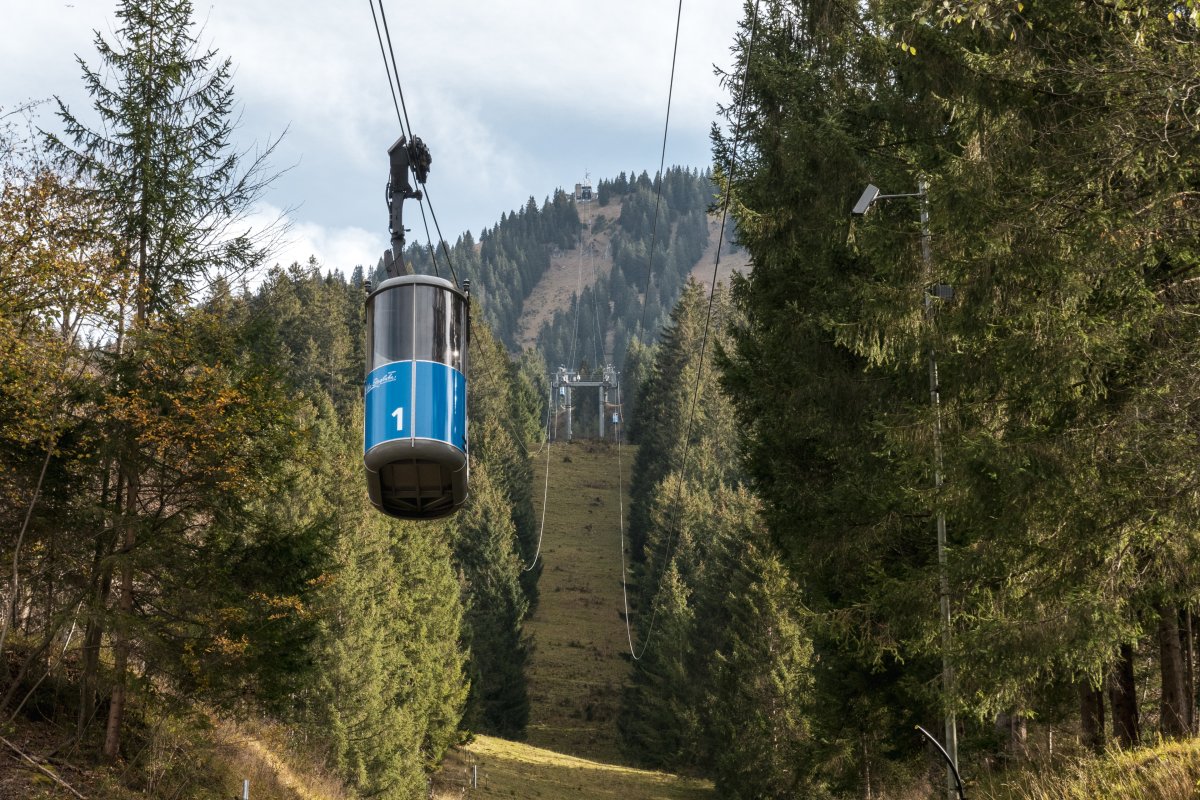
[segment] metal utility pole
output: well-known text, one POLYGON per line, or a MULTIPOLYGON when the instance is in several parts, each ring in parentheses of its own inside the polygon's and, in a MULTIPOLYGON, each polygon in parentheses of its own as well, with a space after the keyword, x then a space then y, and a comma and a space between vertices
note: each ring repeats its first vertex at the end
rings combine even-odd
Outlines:
POLYGON ((598 388, 598 408, 599 430, 599 438, 603 442, 605 434, 605 409, 606 403, 607 387, 603 385, 598 388))
POLYGON ((567 438, 568 443, 573 440, 573 394, 571 385, 566 384, 567 438))
MULTIPOLYGON (((922 177, 917 185, 920 200, 921 245, 925 291, 924 302, 930 337, 928 357, 929 365, 930 401, 934 411, 934 482, 939 505, 936 517, 937 553, 939 568, 939 598, 943 660, 943 688, 948 702, 953 698, 955 679, 949 655, 951 644, 951 623, 947 569, 947 537, 945 515, 940 505, 940 496, 943 483, 943 458, 941 436, 940 387, 934 342, 934 298, 950 299, 949 287, 932 286, 932 261, 929 222, 929 203, 926 180, 922 177)), ((952 800, 958 796, 956 715, 952 705, 948 705, 945 714, 945 748, 952 768, 947 775, 947 796, 952 800)))
POLYGON ((945 515, 940 506, 940 491, 943 484, 943 459, 941 437, 940 388, 934 343, 934 299, 949 300, 953 295, 952 287, 942 284, 933 284, 932 258, 929 221, 929 202, 926 179, 921 176, 916 193, 883 195, 876 186, 869 184, 850 213, 855 216, 865 216, 876 201, 912 197, 918 198, 921 236, 923 303, 930 336, 928 360, 930 400, 934 413, 934 482, 939 506, 936 517, 940 625, 943 661, 943 688, 946 704, 944 725, 945 751, 948 763, 946 785, 949 800, 959 797, 956 717, 952 703, 955 692, 955 678, 950 656, 952 642, 947 565, 947 539, 945 515))

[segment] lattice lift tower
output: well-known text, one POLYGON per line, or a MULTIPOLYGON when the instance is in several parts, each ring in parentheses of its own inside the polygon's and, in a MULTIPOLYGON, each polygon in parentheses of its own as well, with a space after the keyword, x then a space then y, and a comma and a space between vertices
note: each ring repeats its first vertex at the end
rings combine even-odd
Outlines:
POLYGON ((610 404, 608 400, 610 391, 616 391, 619 399, 619 374, 612 365, 606 365, 603 370, 601 380, 583 380, 577 371, 561 367, 551 376, 554 418, 556 421, 561 410, 566 410, 566 439, 570 442, 573 438, 573 393, 576 388, 598 388, 598 407, 599 437, 602 441, 605 437, 606 411, 610 406, 614 409, 611 419, 614 434, 618 433, 621 421, 621 412, 618 404, 610 404))

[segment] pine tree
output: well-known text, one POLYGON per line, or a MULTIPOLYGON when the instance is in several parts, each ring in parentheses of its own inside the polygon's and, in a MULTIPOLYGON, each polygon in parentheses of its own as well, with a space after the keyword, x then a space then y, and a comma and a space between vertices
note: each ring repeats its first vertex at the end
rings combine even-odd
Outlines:
POLYGON ((811 723, 813 671, 812 644, 799 613, 801 605, 796 587, 780 560, 761 549, 770 544, 744 534, 729 543, 738 550, 731 580, 711 580, 710 592, 725 588, 726 644, 715 653, 709 681, 707 734, 714 758, 712 771, 721 795, 732 798, 786 798, 817 795, 821 765, 813 756, 811 723))
POLYGON ((471 692, 463 722, 464 728, 511 738, 523 736, 529 713, 529 703, 524 671, 528 655, 528 648, 521 627, 528 605, 519 578, 521 567, 516 548, 516 538, 509 505, 493 481, 486 462, 477 462, 472 471, 471 497, 467 508, 461 511, 455 521, 456 533, 455 560, 463 576, 465 615, 463 637, 470 654, 471 692))
POLYGON ((468 396, 472 458, 471 493, 466 507, 453 518, 455 564, 460 571, 465 619, 462 642, 470 655, 471 692, 464 718, 464 728, 513 737, 522 736, 528 717, 528 699, 524 674, 529 651, 521 627, 530 605, 530 596, 536 597, 536 571, 522 569, 536 547, 532 506, 532 470, 523 440, 533 421, 522 414, 534 410, 519 402, 520 374, 486 325, 473 325, 468 396))
POLYGON ((698 760, 701 723, 695 684, 688 668, 695 644, 696 630, 695 612, 690 606, 689 590, 673 563, 662 576, 655 598, 656 631, 653 639, 636 666, 623 696, 618 724, 623 750, 639 762, 651 767, 673 770, 693 768, 698 760))
MULTIPOLYGON (((265 185, 263 164, 269 149, 245 170, 229 142, 234 127, 230 61, 215 63, 215 52, 200 50, 192 32, 191 5, 187 0, 158 0, 148 3, 123 2, 117 9, 117 45, 111 45, 98 34, 95 41, 104 68, 94 70, 82 64, 85 83, 103 127, 91 130, 59 102, 66 138, 48 137, 48 145, 61 164, 91 187, 94 201, 106 210, 118 260, 129 294, 117 300, 115 384, 111 395, 113 458, 118 468, 107 511, 118 538, 100 545, 107 564, 118 562, 118 612, 114 617, 114 682, 110 700, 104 754, 111 759, 118 757, 127 691, 137 576, 163 539, 144 536, 161 527, 162 509, 179 507, 155 491, 164 474, 149 432, 166 428, 152 391, 159 376, 149 372, 157 365, 153 356, 138 354, 138 348, 171 331, 154 329, 180 313, 180 307, 201 280, 219 271, 241 271, 260 262, 262 255, 253 236, 229 237, 230 223, 246 213, 265 185)), ((94 642, 104 617, 94 614, 86 638, 94 642)))

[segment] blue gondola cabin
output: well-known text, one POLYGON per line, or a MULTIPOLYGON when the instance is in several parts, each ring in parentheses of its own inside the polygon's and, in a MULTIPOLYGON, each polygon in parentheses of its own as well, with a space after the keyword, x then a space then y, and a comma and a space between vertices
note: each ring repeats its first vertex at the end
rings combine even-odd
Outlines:
POLYGON ((429 519, 447 515, 461 508, 467 497, 469 472, 466 383, 469 335, 469 298, 449 281, 426 275, 408 275, 386 279, 366 299, 367 343, 367 373, 364 389, 364 456, 370 501, 383 513, 404 519, 429 519))

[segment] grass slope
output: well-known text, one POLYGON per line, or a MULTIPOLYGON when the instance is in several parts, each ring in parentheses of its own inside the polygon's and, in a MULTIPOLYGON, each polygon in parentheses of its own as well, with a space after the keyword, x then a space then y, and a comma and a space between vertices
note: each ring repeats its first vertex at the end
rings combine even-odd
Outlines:
POLYGON ((0 726, 0 800, 145 800, 153 797, 176 800, 228 800, 241 796, 242 780, 249 780, 253 800, 355 800, 355 796, 321 768, 318 753, 295 751, 296 737, 282 726, 258 719, 235 722, 200 709, 156 709, 138 705, 131 709, 127 757, 113 764, 98 759, 100 727, 80 748, 63 748, 65 725, 21 716, 0 726))
POLYGON ((987 776, 967 796, 991 800, 1191 800, 1200 796, 1200 739, 1162 742, 1129 751, 1114 750, 1100 757, 1069 758, 1031 764, 1011 772, 987 776))
MULTIPOLYGON (((623 616, 619 511, 616 446, 604 442, 551 442, 549 453, 550 482, 542 549, 544 567, 540 580, 540 602, 535 614, 526 622, 526 630, 533 635, 534 649, 528 673, 531 704, 528 743, 579 757, 620 763, 616 721, 621 689, 628 673, 628 645, 623 616)), ((548 459, 544 453, 535 459, 535 489, 542 489, 548 459)), ((634 450, 626 445, 622 450, 626 479, 634 450)), ((536 512, 541 513, 541 491, 535 491, 536 512)))
MULTIPOLYGON (((449 755, 434 783, 434 798, 575 798, 579 800, 711 800, 714 796, 711 783, 622 766, 615 724, 621 689, 628 673, 628 643, 623 619, 618 482, 618 451, 615 445, 589 441, 555 442, 535 458, 536 511, 541 515, 541 496, 548 463, 550 475, 543 544, 539 608, 526 624, 535 645, 528 672, 531 706, 527 744, 481 736, 449 755), (470 787, 473 766, 477 768, 479 787, 470 787)), ((620 450, 626 478, 635 450, 627 445, 620 450)))
POLYGON ((435 785, 435 798, 529 798, 594 800, 713 800, 712 785, 702 781, 684 779, 663 773, 640 770, 583 759, 520 743, 479 736, 467 747, 456 752, 447 762, 435 785), (478 787, 470 787, 472 767, 477 767, 478 787))

